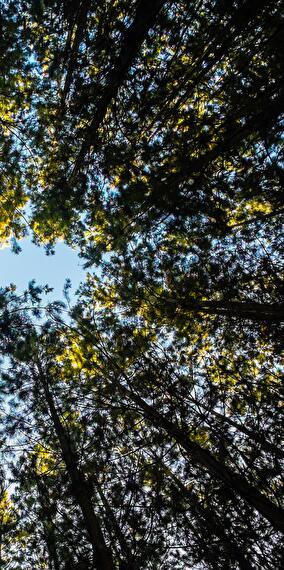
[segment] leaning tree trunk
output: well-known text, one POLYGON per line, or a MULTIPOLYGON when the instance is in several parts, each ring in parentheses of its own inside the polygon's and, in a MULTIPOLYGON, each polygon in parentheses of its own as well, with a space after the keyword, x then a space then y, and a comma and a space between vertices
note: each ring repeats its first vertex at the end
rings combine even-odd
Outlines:
POLYGON ((198 466, 203 467, 214 477, 222 481, 225 485, 230 487, 234 492, 240 496, 251 506, 267 519, 275 529, 284 533, 284 515, 283 510, 272 502, 245 479, 245 477, 235 472, 229 467, 220 461, 207 449, 202 447, 188 436, 178 425, 171 422, 156 409, 145 401, 138 395, 124 386, 120 383, 117 387, 121 393, 136 404, 142 411, 145 418, 149 420, 157 429, 162 429, 186 451, 190 458, 190 460, 198 466))
MULTIPOLYGON (((198 407, 205 411, 202 414, 200 411, 200 417, 210 425, 210 422, 205 413, 206 412, 210 414, 219 419, 222 424, 227 424, 231 426, 248 437, 251 443, 256 445, 260 444, 263 450, 268 452, 274 455, 278 459, 284 459, 284 453, 282 449, 273 443, 267 440, 264 434, 254 432, 250 429, 236 421, 227 416, 221 414, 214 409, 204 404, 199 400, 191 396, 187 396, 188 400, 198 407)), ((170 386, 167 389, 169 394, 174 397, 175 395, 174 387, 170 386)))
POLYGON ((107 547, 101 527, 100 521, 93 508, 92 501, 92 494, 83 474, 79 468, 77 458, 72 448, 70 440, 62 424, 56 408, 51 390, 50 390, 48 381, 38 363, 39 376, 40 382, 44 391, 46 402, 53 424, 61 449, 63 459, 65 463, 72 485, 73 496, 81 511, 93 550, 94 556, 94 563, 96 570, 115 570, 115 565, 112 556, 110 548, 107 547))
POLYGON ((135 16, 132 23, 126 30, 121 45, 120 53, 114 66, 110 71, 106 79, 105 86, 95 108, 95 114, 89 126, 87 127, 82 145, 75 162, 71 177, 72 182, 84 162, 85 157, 90 150, 95 141, 96 134, 98 129, 105 117, 109 106, 111 102, 116 95, 120 87, 123 83, 130 68, 138 54, 142 44, 146 38, 149 31, 154 24, 157 16, 162 7, 165 3, 165 0, 141 0, 138 4, 135 16))
POLYGON ((182 310, 191 313, 201 313, 215 315, 217 316, 234 317, 247 320, 259 321, 280 322, 284 322, 284 305, 280 304, 260 303, 252 301, 226 301, 222 300, 218 301, 210 300, 201 301, 189 300, 182 298, 174 299, 165 296, 161 296, 165 312, 168 317, 172 317, 182 310))
POLYGON ((126 540, 114 513, 102 488, 96 476, 92 474, 92 479, 94 483, 94 486, 101 500, 105 510, 106 514, 106 524, 109 529, 110 535, 114 535, 120 546, 121 551, 123 558, 121 562, 126 570, 135 570, 136 566, 132 561, 131 563, 132 556, 131 551, 126 540))

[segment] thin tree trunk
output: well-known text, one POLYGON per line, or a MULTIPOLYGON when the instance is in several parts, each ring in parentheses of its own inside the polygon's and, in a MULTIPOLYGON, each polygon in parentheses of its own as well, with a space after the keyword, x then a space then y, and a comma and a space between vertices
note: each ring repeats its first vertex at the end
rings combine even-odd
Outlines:
MULTIPOLYGON (((247 435, 252 442, 260 444, 264 450, 274 454, 276 457, 283 458, 284 454, 282 450, 278 447, 272 443, 266 440, 265 437, 253 432, 249 429, 228 417, 223 415, 219 413, 214 410, 211 411, 208 409, 210 413, 218 418, 223 422, 228 424, 233 427, 237 430, 246 435, 247 435)), ((207 407, 200 405, 205 409, 207 407)))
POLYGON ((125 569, 130 570, 134 569, 134 565, 130 562, 132 557, 131 552, 128 545, 123 533, 118 523, 111 507, 109 504, 107 499, 97 478, 93 474, 92 478, 94 482, 94 485, 101 500, 105 509, 108 523, 109 527, 111 528, 117 539, 120 545, 121 551, 125 559, 124 561, 125 569))
POLYGON ((189 454, 191 460, 197 465, 203 467, 216 478, 222 481, 254 508, 263 516, 268 520, 275 529, 284 533, 284 515, 283 510, 272 502, 252 485, 241 475, 235 472, 229 467, 222 463, 207 449, 203 448, 197 443, 191 440, 187 434, 175 424, 170 421, 136 394, 120 384, 118 388, 122 394, 139 406, 146 418, 155 426, 159 429, 163 429, 171 437, 189 454))
POLYGON ((84 29, 86 25, 86 21, 88 12, 90 5, 90 0, 84 0, 78 10, 77 16, 75 36, 70 49, 70 53, 62 96, 61 105, 64 106, 68 93, 71 84, 73 72, 77 62, 78 51, 82 40, 84 29))
MULTIPOLYGON (((205 312, 222 315, 234 316, 247 319, 259 320, 284 321, 284 305, 271 304, 267 303, 248 302, 228 301, 201 301, 195 310, 205 312)), ((190 302, 189 307, 190 309, 190 302)))
POLYGON ((169 309, 172 305, 172 310, 170 309, 170 314, 185 310, 189 312, 210 314, 224 316, 231 316, 246 319, 261 321, 265 320, 279 322, 284 321, 284 304, 279 304, 261 303, 250 301, 216 301, 212 300, 200 301, 189 301, 180 298, 174 299, 164 297, 163 301, 168 304, 169 309))
MULTIPOLYGON (((262 435, 247 428, 243 425, 233 420, 227 416, 221 414, 215 410, 205 405, 200 401, 188 395, 188 401, 193 404, 205 411, 219 419, 224 423, 226 423, 234 428, 238 431, 248 436, 251 442, 256 444, 260 444, 264 450, 274 454, 276 458, 284 458, 284 453, 282 449, 269 441, 262 435)), ((170 395, 175 397, 176 393, 173 387, 169 386, 167 390, 170 395)), ((210 427, 210 421, 205 414, 200 413, 203 420, 207 422, 210 427)))
POLYGON ((216 143, 214 147, 206 152, 198 158, 189 159, 185 159, 179 173, 175 172, 169 174, 166 179, 166 182, 161 182, 159 177, 156 181, 151 195, 147 201, 148 204, 156 203, 157 196, 164 195, 169 198, 169 194, 167 190, 165 193, 165 186, 171 189, 171 193, 172 203, 175 203, 176 195, 179 185, 189 177, 194 179, 194 183, 190 187, 190 192, 194 192, 195 188, 199 188, 203 180, 208 167, 218 158, 224 158, 228 152, 238 147, 247 137, 255 134, 261 132, 264 128, 269 129, 279 116, 283 107, 284 101, 284 91, 279 84, 278 91, 274 85, 269 94, 266 93, 255 100, 250 102, 246 109, 246 114, 251 111, 251 115, 244 125, 240 125, 236 122, 244 115, 239 112, 235 116, 229 117, 219 129, 223 133, 221 138, 216 143), (234 122, 238 124, 233 126, 234 122))
POLYGON ((95 513, 92 504, 92 495, 83 474, 79 469, 76 455, 72 449, 71 444, 59 417, 48 382, 38 363, 39 376, 41 384, 43 388, 48 408, 61 449, 63 459, 72 483, 72 489, 75 500, 80 508, 93 549, 94 555, 94 562, 96 570, 115 570, 115 566, 110 549, 106 545, 99 519, 95 513))
POLYGON ((115 65, 106 79, 106 83, 101 96, 97 104, 94 117, 86 131, 84 141, 79 152, 71 175, 72 180, 80 169, 86 155, 95 141, 95 136, 100 125, 105 117, 108 108, 112 100, 116 95, 140 49, 141 45, 146 37, 148 32, 153 25, 157 15, 166 0, 139 0, 137 10, 133 22, 127 29, 124 36, 119 56, 115 65))

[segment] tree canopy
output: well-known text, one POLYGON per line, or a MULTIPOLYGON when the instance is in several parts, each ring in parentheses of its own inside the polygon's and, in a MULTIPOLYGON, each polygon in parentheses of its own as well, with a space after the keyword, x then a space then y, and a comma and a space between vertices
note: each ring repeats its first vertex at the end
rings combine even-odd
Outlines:
POLYGON ((35 243, 51 252, 58 239, 77 249, 89 272, 72 303, 67 280, 62 300, 51 303, 45 299, 50 288, 31 282, 27 291, 20 295, 14 285, 0 284, 1 393, 0 568, 10 570, 155 570, 282 569, 283 560, 283 430, 281 420, 281 390, 283 382, 283 230, 283 2, 279 0, 196 0, 116 0, 108 1, 7 0, 0 2, 0 117, 1 161, 0 246, 9 244, 19 254, 21 238, 29 233, 35 243))

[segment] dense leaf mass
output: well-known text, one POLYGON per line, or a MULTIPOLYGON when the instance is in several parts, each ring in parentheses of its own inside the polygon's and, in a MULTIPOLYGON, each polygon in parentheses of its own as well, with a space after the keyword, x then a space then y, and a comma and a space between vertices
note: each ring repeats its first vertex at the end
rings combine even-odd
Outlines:
POLYGON ((284 303, 283 298, 283 107, 284 97, 283 2, 279 0, 81 0, 1 1, 0 6, 0 153, 0 247, 11 243, 16 254, 21 250, 17 241, 29 232, 34 242, 50 251, 59 238, 78 250, 90 270, 72 305, 69 298, 70 283, 66 282, 63 301, 48 303, 46 296, 50 289, 32 282, 21 296, 13 285, 0 288, 1 382, 0 567, 9 570, 219 570, 276 570, 283 567, 283 460, 281 404, 284 303))

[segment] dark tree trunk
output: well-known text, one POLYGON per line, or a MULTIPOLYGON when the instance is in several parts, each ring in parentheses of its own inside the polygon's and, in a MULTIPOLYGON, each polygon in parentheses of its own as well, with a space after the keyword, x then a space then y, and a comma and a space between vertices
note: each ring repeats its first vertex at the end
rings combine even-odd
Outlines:
POLYGON ((121 529, 114 513, 106 497, 100 484, 95 476, 92 476, 94 483, 95 488, 103 504, 106 513, 107 523, 110 530, 110 535, 114 534, 120 546, 123 557, 124 558, 123 563, 125 567, 125 570, 134 570, 134 565, 131 561, 131 552, 128 545, 124 535, 121 529))
POLYGON ((72 483, 72 489, 75 500, 81 510, 82 514, 93 550, 94 556, 94 562, 96 570, 115 570, 115 565, 113 561, 111 551, 106 545, 99 519, 95 513, 92 504, 92 494, 83 474, 79 469, 76 455, 72 449, 72 446, 59 417, 48 382, 40 367, 38 365, 40 381, 43 388, 48 408, 61 449, 63 459, 72 483))
POLYGON ((148 32, 153 25, 157 15, 166 0, 139 0, 137 10, 133 21, 126 31, 123 39, 119 56, 115 65, 106 79, 106 83, 96 107, 95 115, 85 134, 85 138, 75 162, 71 178, 75 176, 80 169, 85 157, 94 143, 97 131, 105 116, 110 103, 116 95, 140 49, 142 43, 146 37, 148 32))
POLYGON ((241 475, 235 472, 229 467, 222 463, 207 449, 203 448, 189 437, 181 428, 167 419, 154 408, 145 402, 141 397, 120 384, 119 389, 127 398, 133 401, 142 411, 145 417, 157 428, 165 430, 167 434, 177 442, 189 455, 191 460, 197 465, 204 468, 214 477, 222 481, 225 485, 229 487, 268 520, 275 529, 284 533, 284 514, 282 509, 273 503, 252 485, 241 475))
MULTIPOLYGON (((267 440, 265 436, 260 433, 255 432, 236 421, 227 416, 221 414, 215 410, 205 405, 200 401, 192 397, 188 397, 188 400, 198 408, 201 408, 205 413, 200 412, 200 416, 203 421, 207 422, 210 428, 210 420, 205 412, 214 416, 219 419, 221 423, 230 425, 231 426, 241 433, 247 436, 252 443, 261 445, 262 449, 272 454, 277 458, 284 458, 284 453, 282 449, 276 445, 267 440)), ((174 397, 176 396, 175 389, 170 385, 167 390, 170 395, 174 397)))
POLYGON ((250 301, 213 301, 209 300, 203 301, 188 301, 185 299, 165 299, 169 305, 173 305, 174 312, 184 310, 195 313, 202 313, 223 316, 227 316, 260 321, 271 321, 280 322, 284 321, 284 305, 278 304, 261 303, 250 301))
MULTIPOLYGON (((71 46, 67 45, 66 52, 70 51, 69 55, 68 64, 65 80, 62 97, 62 105, 64 106, 65 101, 68 95, 69 89, 71 84, 72 78, 73 73, 76 66, 79 47, 83 37, 83 34, 90 5, 90 0, 85 0, 80 7, 76 16, 76 30, 74 39, 71 46)), ((73 31, 74 27, 72 25, 71 30, 73 31)), ((72 33, 69 34, 72 36, 72 33)))
POLYGON ((228 417, 221 414, 213 410, 212 411, 208 410, 210 413, 220 419, 224 423, 226 423, 233 427, 240 432, 248 436, 251 441, 256 444, 260 444, 263 450, 267 451, 273 454, 277 458, 283 458, 284 456, 283 450, 270 442, 264 437, 266 436, 256 433, 228 417))

